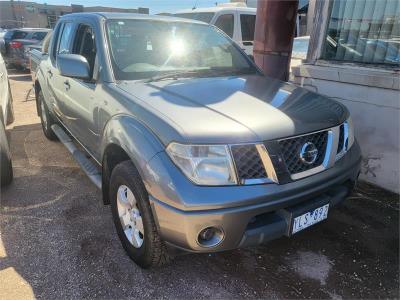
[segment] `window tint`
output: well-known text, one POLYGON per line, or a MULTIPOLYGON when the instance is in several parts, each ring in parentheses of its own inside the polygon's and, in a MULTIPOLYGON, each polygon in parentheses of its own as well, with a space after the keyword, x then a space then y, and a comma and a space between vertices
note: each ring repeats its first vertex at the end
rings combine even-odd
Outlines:
POLYGON ((73 32, 72 30, 73 28, 73 23, 65 23, 61 36, 59 44, 58 53, 59 54, 69 54, 70 52, 70 46, 71 36, 73 32))
POLYGON ((248 15, 242 14, 240 15, 241 27, 242 37, 242 41, 253 41, 254 39, 255 23, 256 19, 256 15, 248 15))
POLYGON ((96 55, 95 37, 94 32, 90 26, 84 24, 80 24, 78 28, 77 34, 75 38, 73 49, 73 54, 77 54, 81 55, 86 58, 89 64, 91 73, 93 72, 96 55))
POLYGON ((53 64, 55 63, 57 50, 58 49, 58 45, 60 33, 60 31, 61 33, 64 26, 64 24, 63 23, 59 23, 56 27, 54 33, 54 38, 49 42, 51 42, 51 46, 50 51, 51 49, 51 53, 50 57, 53 64))
POLYGON ((400 30, 399 0, 375 1, 366 0, 348 1, 344 1, 334 0, 326 36, 323 58, 333 60, 356 62, 380 64, 400 64, 400 44, 399 42, 400 30))
POLYGON ((33 32, 32 39, 41 41, 42 40, 44 39, 47 34, 47 32, 35 32, 34 34, 33 32))
POLYGON ((19 31, 14 31, 13 36, 12 34, 12 39, 22 39, 26 37, 28 33, 27 32, 19 31))
POLYGON ((233 37, 234 23, 234 16, 231 14, 227 14, 219 16, 215 24, 215 26, 216 26, 225 32, 228 36, 232 38, 233 37))
POLYGON ((214 13, 208 12, 201 12, 199 13, 182 13, 174 14, 175 17, 185 18, 200 21, 210 23, 213 17, 214 17, 214 13))

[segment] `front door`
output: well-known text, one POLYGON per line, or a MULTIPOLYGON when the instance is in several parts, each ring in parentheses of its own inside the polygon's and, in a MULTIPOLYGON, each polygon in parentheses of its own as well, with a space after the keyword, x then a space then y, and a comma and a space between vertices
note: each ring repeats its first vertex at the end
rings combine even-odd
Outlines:
POLYGON ((66 121, 69 130, 74 136, 92 155, 97 156, 99 140, 97 116, 98 108, 98 102, 95 96, 95 92, 98 84, 93 79, 93 74, 96 62, 96 45, 95 32, 90 24, 80 23, 76 28, 76 33, 74 37, 70 53, 84 56, 89 63, 91 79, 85 80, 63 77, 62 75, 63 96, 65 105, 61 106, 63 117, 66 121))

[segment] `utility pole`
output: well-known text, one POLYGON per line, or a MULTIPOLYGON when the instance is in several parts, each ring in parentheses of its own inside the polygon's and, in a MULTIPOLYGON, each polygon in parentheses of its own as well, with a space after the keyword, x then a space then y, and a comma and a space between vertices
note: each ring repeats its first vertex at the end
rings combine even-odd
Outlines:
POLYGON ((262 69, 266 75, 272 77, 287 81, 289 77, 289 71, 297 15, 298 5, 299 0, 287 0, 283 1, 269 0, 263 0, 257 2, 257 10, 254 48, 253 52, 256 64, 262 69))

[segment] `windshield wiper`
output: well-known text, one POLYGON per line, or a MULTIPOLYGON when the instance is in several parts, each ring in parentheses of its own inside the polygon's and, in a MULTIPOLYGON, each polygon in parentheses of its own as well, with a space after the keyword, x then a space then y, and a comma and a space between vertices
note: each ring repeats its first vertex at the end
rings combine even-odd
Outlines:
POLYGON ((193 75, 206 77, 209 76, 219 76, 228 75, 232 76, 235 75, 252 74, 256 73, 256 68, 210 68, 208 69, 182 70, 170 72, 154 76, 143 81, 147 83, 161 80, 171 78, 176 80, 180 77, 189 76, 193 75))
POLYGON ((210 68, 206 74, 209 75, 235 75, 252 74, 256 73, 256 72, 255 68, 227 68, 229 69, 223 68, 210 68))
POLYGON ((200 72, 197 70, 181 70, 179 71, 175 71, 162 74, 153 76, 148 79, 147 79, 143 81, 147 83, 151 82, 158 81, 165 79, 170 78, 177 80, 180 77, 197 74, 200 72))

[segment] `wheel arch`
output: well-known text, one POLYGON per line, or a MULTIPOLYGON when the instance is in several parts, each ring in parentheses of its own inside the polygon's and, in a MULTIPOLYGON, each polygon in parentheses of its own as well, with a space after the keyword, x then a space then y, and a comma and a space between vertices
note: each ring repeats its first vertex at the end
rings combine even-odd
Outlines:
POLYGON ((111 119, 107 124, 103 132, 101 147, 102 181, 102 187, 103 203, 106 205, 110 203, 109 198, 109 182, 112 172, 116 165, 126 160, 130 160, 138 171, 144 182, 146 173, 145 169, 148 161, 158 153, 164 150, 164 147, 155 135, 144 125, 132 116, 122 115, 118 115, 111 119))

